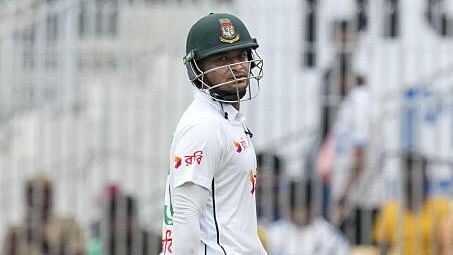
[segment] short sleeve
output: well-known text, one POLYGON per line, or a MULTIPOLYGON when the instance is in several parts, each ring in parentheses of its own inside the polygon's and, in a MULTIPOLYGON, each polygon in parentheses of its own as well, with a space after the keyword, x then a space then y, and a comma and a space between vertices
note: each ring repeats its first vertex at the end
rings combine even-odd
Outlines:
POLYGON ((223 149, 224 145, 223 138, 219 123, 213 122, 207 122, 203 123, 198 123, 190 127, 176 136, 174 142, 172 159, 170 172, 172 172, 174 188, 182 185, 187 182, 192 182, 210 190, 212 180, 221 163, 223 149))

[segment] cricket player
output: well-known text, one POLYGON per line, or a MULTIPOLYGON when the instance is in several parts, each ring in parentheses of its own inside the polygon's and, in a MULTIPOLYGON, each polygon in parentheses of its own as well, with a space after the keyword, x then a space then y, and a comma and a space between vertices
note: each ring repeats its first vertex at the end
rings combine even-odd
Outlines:
POLYGON ((186 44, 186 55, 183 60, 187 68, 190 81, 196 90, 193 101, 181 117, 174 134, 170 152, 170 166, 166 189, 162 243, 162 254, 189 255, 193 254, 224 255, 260 255, 267 254, 258 238, 255 196, 255 187, 257 163, 252 140, 252 134, 245 124, 245 117, 240 111, 240 102, 251 99, 257 94, 262 73, 262 59, 254 52, 258 45, 256 39, 252 38, 243 22, 234 15, 222 13, 211 13, 197 21, 191 28, 188 34, 186 44))

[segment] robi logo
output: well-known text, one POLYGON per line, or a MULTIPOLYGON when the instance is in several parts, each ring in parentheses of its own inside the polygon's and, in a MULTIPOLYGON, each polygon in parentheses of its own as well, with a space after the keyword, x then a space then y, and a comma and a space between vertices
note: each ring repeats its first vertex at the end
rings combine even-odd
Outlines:
POLYGON ((235 147, 236 147, 236 152, 241 153, 242 151, 242 149, 241 144, 235 141, 233 142, 235 147))
POLYGON ((233 143, 235 147, 236 152, 239 153, 240 153, 247 148, 247 144, 246 141, 242 140, 244 139, 242 137, 240 141, 233 141, 233 143))
POLYGON ((162 245, 162 250, 160 254, 158 255, 167 254, 173 254, 172 251, 173 233, 174 232, 170 229, 166 229, 165 231, 165 235, 163 235, 163 237, 161 241, 162 245))
POLYGON ((177 156, 175 156, 174 162, 175 160, 175 164, 174 168, 178 169, 181 165, 181 158, 177 156))
MULTIPOLYGON (((202 161, 203 157, 203 151, 199 150, 198 150, 189 155, 184 156, 184 160, 185 166, 191 166, 192 164, 196 164, 200 165, 202 161)), ((174 168, 177 169, 181 167, 182 163, 182 158, 178 156, 175 156, 174 159, 174 168)))

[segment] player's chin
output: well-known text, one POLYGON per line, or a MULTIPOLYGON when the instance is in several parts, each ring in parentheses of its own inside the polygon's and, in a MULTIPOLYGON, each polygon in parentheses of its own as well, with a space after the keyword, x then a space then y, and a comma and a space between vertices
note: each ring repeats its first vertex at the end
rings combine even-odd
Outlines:
POLYGON ((241 90, 245 90, 248 86, 249 83, 248 80, 244 80, 240 81, 232 81, 224 85, 225 90, 228 90, 230 92, 234 92, 238 90, 241 91, 241 90))

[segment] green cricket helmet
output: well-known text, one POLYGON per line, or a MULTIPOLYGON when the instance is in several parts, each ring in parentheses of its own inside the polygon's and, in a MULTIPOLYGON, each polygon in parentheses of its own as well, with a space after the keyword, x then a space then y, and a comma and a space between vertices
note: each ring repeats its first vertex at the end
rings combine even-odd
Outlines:
POLYGON ((207 92, 216 100, 224 102, 235 102, 248 100, 256 96, 259 90, 259 81, 262 77, 262 69, 263 61, 257 54, 255 50, 259 46, 256 39, 252 37, 244 24, 240 19, 233 15, 224 13, 210 13, 199 20, 192 26, 188 34, 186 44, 186 56, 182 59, 187 68, 190 81, 200 90, 207 92), (233 91, 225 91, 224 86, 232 83, 231 81, 220 84, 206 84, 205 75, 214 70, 201 70, 198 63, 205 58, 226 52, 241 49, 247 49, 248 61, 233 64, 225 66, 232 70, 230 66, 247 63, 250 70, 247 78, 239 78, 234 81, 248 80, 249 84, 246 89, 233 91), (252 89, 250 82, 252 79, 256 81, 256 89, 252 89), (248 97, 243 98, 248 92, 248 97))

